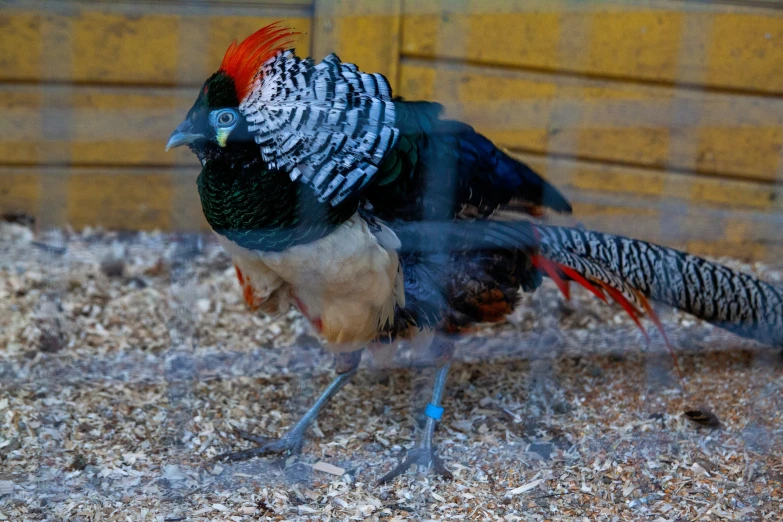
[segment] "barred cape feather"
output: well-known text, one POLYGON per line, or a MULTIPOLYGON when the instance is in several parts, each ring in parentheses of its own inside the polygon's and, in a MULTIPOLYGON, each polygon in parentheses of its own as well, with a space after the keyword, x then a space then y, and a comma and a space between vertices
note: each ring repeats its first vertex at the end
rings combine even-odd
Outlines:
POLYGON ((362 73, 355 65, 341 62, 333 53, 317 65, 310 59, 300 59, 288 50, 278 54, 263 65, 250 92, 239 106, 269 167, 289 171, 293 180, 299 180, 312 188, 320 200, 336 205, 360 191, 373 177, 386 153, 395 146, 399 133, 395 125, 395 109, 390 86, 384 75, 362 73))

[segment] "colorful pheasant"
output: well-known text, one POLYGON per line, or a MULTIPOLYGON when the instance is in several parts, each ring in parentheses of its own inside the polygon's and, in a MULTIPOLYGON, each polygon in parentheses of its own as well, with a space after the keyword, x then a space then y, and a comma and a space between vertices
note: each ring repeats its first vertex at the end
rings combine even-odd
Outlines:
POLYGON ((326 348, 338 355, 337 376, 310 410, 282 439, 223 457, 237 460, 272 452, 297 452, 301 447, 305 431, 328 401, 355 374, 362 348, 368 347, 374 355, 389 356, 400 340, 414 339, 439 368, 422 438, 401 464, 381 480, 391 480, 415 463, 432 465, 438 473, 449 475, 432 447, 433 430, 443 411, 440 404, 455 335, 477 323, 500 321, 517 306, 519 291, 534 291, 546 274, 568 294, 567 280, 579 283, 601 299, 618 301, 637 323, 646 314, 660 327, 647 299, 671 305, 717 325, 770 344, 783 345, 783 291, 753 277, 681 252, 631 239, 575 229, 540 225, 529 219, 502 221, 490 219, 496 210, 512 203, 538 216, 545 208, 560 212, 572 211, 565 198, 531 169, 508 156, 465 123, 440 119, 440 104, 393 99, 388 81, 381 74, 366 74, 332 54, 319 63, 297 57, 287 46, 295 33, 274 24, 229 47, 220 68, 204 84, 186 119, 171 136, 166 149, 187 144, 204 165, 197 182, 204 215, 233 259, 249 307, 269 311, 297 307, 326 341, 326 348))

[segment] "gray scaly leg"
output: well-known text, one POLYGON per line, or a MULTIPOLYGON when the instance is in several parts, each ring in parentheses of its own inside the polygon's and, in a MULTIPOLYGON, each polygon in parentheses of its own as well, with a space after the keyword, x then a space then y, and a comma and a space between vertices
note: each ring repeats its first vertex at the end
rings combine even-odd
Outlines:
POLYGON ((445 478, 452 478, 452 474, 447 470, 436 454, 433 442, 433 437, 436 424, 442 415, 443 409, 440 405, 450 364, 447 362, 440 367, 436 374, 432 398, 431 402, 426 406, 425 415, 427 416, 425 428, 417 445, 409 451, 404 461, 377 482, 382 483, 387 483, 404 473, 414 464, 423 467, 431 466, 434 471, 445 478))
POLYGON ((361 356, 361 351, 345 354, 339 354, 336 358, 337 362, 336 367, 338 374, 326 388, 313 405, 287 433, 279 439, 269 439, 241 431, 237 433, 244 439, 256 442, 259 446, 245 450, 220 454, 213 460, 224 461, 239 461, 269 454, 298 454, 303 446, 305 433, 309 427, 329 401, 342 389, 357 372, 361 356))

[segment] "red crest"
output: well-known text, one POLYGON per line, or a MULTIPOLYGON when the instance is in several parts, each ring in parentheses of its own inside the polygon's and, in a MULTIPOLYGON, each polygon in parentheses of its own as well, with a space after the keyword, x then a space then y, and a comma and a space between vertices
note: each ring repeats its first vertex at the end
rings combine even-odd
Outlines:
POLYGON ((262 28, 246 38, 241 43, 233 42, 226 51, 220 69, 234 80, 238 97, 241 102, 250 91, 254 79, 262 64, 274 56, 279 52, 285 50, 293 41, 291 37, 300 34, 284 27, 278 27, 279 21, 262 28))

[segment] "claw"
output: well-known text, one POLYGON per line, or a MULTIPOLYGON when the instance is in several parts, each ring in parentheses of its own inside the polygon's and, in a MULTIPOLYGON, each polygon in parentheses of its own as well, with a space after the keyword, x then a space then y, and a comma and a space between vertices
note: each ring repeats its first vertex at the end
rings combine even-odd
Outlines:
POLYGON ((352 359, 354 366, 343 370, 329 385, 316 402, 294 426, 282 437, 276 440, 257 436, 241 430, 236 430, 239 437, 254 442, 260 446, 241 451, 222 453, 213 458, 214 461, 239 461, 269 454, 280 454, 295 455, 301 452, 304 442, 304 435, 310 425, 316 418, 322 409, 328 402, 350 379, 356 373, 361 353, 357 352, 352 359))
POLYGON ((260 446, 236 452, 228 452, 217 455, 211 460, 216 461, 227 461, 232 462, 241 461, 270 454, 279 454, 296 455, 301 452, 304 441, 304 434, 290 432, 280 439, 272 440, 261 437, 242 431, 237 431, 240 437, 260 444, 260 446))
POLYGON ((241 438, 255 443, 263 446, 275 440, 267 437, 259 436, 249 432, 235 428, 235 433, 241 438))
POLYGON ((404 461, 402 462, 391 471, 378 480, 378 485, 390 482, 407 471, 412 465, 416 464, 419 468, 424 467, 431 468, 437 474, 446 479, 452 479, 453 475, 445 466, 436 454, 434 449, 420 446, 409 451, 404 461))

